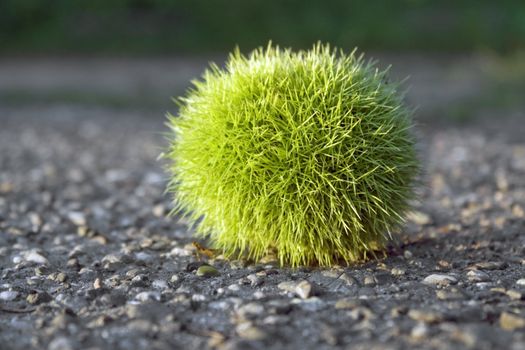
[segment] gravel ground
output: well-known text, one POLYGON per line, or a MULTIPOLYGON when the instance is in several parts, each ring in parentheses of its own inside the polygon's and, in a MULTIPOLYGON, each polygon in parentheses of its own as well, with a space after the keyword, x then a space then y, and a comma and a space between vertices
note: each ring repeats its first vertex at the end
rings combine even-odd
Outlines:
POLYGON ((522 115, 460 127, 444 123, 420 126, 421 154, 426 169, 419 204, 385 258, 354 266, 336 266, 327 270, 308 266, 294 270, 278 268, 271 257, 258 264, 209 258, 195 250, 186 223, 165 217, 171 206, 169 197, 164 194, 165 176, 157 157, 164 144, 162 115, 73 107, 34 107, 0 108, 0 349, 9 349, 269 349, 396 349, 419 348, 525 349, 525 131, 522 115))

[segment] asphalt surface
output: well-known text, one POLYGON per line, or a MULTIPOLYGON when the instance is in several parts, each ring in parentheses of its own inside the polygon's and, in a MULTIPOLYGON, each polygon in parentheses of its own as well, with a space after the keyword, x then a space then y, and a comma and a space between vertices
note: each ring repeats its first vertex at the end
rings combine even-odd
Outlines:
POLYGON ((424 167, 419 201, 414 204, 414 211, 383 258, 358 265, 320 269, 313 266, 296 269, 280 268, 270 256, 262 262, 226 261, 219 256, 208 257, 196 250, 187 223, 167 215, 172 207, 170 196, 165 194, 166 176, 158 156, 166 146, 163 113, 139 109, 117 109, 61 104, 0 105, 0 349, 41 349, 58 350, 81 349, 335 349, 525 349, 525 116, 519 112, 462 123, 418 117, 419 148, 424 167))

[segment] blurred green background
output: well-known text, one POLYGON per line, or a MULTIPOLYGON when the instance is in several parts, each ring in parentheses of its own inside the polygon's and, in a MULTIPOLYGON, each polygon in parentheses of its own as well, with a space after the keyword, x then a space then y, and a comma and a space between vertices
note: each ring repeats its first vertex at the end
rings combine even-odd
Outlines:
POLYGON ((319 39, 349 51, 356 46, 370 57, 378 59, 382 68, 392 63, 392 74, 395 79, 409 78, 407 99, 410 104, 419 107, 417 117, 429 120, 470 121, 485 116, 522 115, 525 108, 525 0, 271 0, 0 0, 0 107, 57 106, 69 105, 148 110, 157 115, 174 107, 171 97, 183 94, 192 79, 198 77, 211 60, 222 65, 228 52, 238 45, 245 53, 272 40, 277 45, 296 48, 308 48, 319 39))
POLYGON ((521 0, 396 0, 345 0, 156 0, 1 0, 0 5, 0 51, 6 53, 102 53, 149 54, 227 52, 237 45, 247 49, 264 44, 270 39, 284 46, 307 47, 317 40, 327 41, 344 48, 357 46, 365 50, 465 52, 483 50, 506 53, 525 48, 525 1, 521 0))

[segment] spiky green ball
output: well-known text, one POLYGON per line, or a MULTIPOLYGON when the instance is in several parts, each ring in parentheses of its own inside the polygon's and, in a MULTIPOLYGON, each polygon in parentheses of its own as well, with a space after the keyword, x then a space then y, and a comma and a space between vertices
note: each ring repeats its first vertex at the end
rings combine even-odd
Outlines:
POLYGON ((295 52, 270 46, 256 50, 246 57, 237 51, 230 56, 225 70, 212 65, 180 101, 179 116, 169 116, 169 123, 174 135, 168 157, 173 160, 170 169, 173 178, 168 189, 176 195, 177 209, 186 213, 190 221, 196 224, 196 233, 210 238, 214 245, 229 256, 246 256, 256 260, 273 250, 282 264, 303 265, 314 263, 330 265, 340 261, 352 262, 366 258, 374 251, 383 247, 391 232, 402 220, 413 192, 412 184, 418 168, 411 128, 410 112, 404 106, 396 84, 388 83, 386 74, 353 53, 348 55, 332 50, 326 45, 316 44, 312 50, 295 52))

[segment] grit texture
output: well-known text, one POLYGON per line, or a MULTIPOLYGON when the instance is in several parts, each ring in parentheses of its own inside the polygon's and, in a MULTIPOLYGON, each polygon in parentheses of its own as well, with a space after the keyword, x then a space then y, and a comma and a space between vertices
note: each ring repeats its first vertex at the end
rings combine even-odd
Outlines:
POLYGON ((223 260, 202 241, 196 246, 185 222, 166 215, 172 207, 171 198, 164 193, 167 178, 158 155, 166 146, 163 114, 53 104, 42 106, 0 106, 0 349, 238 349, 452 349, 525 349, 525 145, 523 115, 484 119, 468 124, 419 122, 419 148, 425 171, 414 212, 383 258, 352 266, 280 268, 271 255, 259 263, 223 260))

